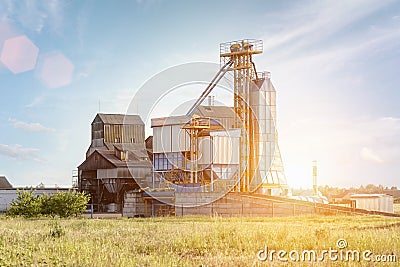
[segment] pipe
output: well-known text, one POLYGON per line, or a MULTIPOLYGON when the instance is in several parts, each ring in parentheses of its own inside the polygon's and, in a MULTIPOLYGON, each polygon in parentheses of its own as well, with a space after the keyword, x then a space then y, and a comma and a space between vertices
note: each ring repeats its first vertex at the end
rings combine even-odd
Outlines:
POLYGON ((192 116, 194 112, 197 108, 211 92, 222 78, 226 72, 227 72, 229 67, 233 64, 233 61, 229 61, 223 66, 215 76, 201 95, 189 110, 186 115, 188 116, 192 116))

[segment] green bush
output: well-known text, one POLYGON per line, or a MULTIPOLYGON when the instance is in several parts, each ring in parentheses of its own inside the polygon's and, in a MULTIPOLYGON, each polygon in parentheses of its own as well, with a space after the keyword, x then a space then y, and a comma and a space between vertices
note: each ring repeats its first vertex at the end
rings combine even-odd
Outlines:
POLYGON ((82 214, 85 210, 90 197, 84 193, 76 192, 77 191, 60 192, 50 195, 42 195, 34 196, 34 189, 28 192, 23 190, 21 191, 18 190, 17 195, 17 199, 12 201, 7 215, 14 216, 22 216, 28 218, 32 218, 42 216, 47 216, 65 218, 82 214))
POLYGON ((7 213, 12 216, 22 216, 31 218, 32 217, 36 217, 41 215, 42 211, 42 201, 43 197, 35 196, 34 195, 34 190, 26 191, 22 190, 22 191, 18 190, 17 193, 17 199, 11 201, 11 204, 9 209, 7 213))
POLYGON ((74 215, 76 216, 83 213, 86 209, 87 204, 89 200, 89 196, 85 194, 74 191, 69 191, 67 192, 59 192, 56 194, 49 196, 43 203, 43 208, 45 212, 44 213, 53 217, 58 216, 64 218, 70 217, 74 215))

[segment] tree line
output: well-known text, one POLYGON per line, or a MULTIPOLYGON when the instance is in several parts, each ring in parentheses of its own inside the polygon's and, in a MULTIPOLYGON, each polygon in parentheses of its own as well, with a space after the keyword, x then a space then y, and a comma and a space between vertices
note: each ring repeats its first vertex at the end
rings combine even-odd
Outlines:
POLYGON ((331 187, 327 185, 323 186, 319 186, 318 189, 322 194, 328 197, 333 196, 344 194, 348 192, 351 192, 357 194, 378 194, 385 193, 390 190, 397 190, 399 189, 395 186, 390 187, 386 187, 382 185, 377 185, 369 184, 365 186, 362 185, 358 187, 345 188, 331 187))

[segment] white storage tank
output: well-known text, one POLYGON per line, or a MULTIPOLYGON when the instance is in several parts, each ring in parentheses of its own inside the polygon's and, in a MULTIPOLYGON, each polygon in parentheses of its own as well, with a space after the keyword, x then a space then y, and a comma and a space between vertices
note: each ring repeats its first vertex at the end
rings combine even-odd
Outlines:
POLYGON ((188 134, 185 129, 182 129, 182 126, 188 122, 190 118, 186 116, 172 116, 174 117, 152 119, 151 121, 153 130, 153 153, 168 153, 186 151, 190 151, 190 139, 188 134))
POLYGON ((222 164, 226 165, 233 164, 239 164, 239 156, 240 134, 240 129, 233 129, 231 130, 210 131, 210 136, 200 138, 199 145, 200 154, 199 160, 199 164, 203 165, 216 164, 222 164))
POLYGON ((356 205, 356 209, 357 208, 368 210, 384 212, 393 213, 394 211, 394 207, 393 205, 394 201, 393 196, 392 196, 385 194, 354 194, 350 196, 350 199, 355 201, 356 205))
POLYGON ((210 165, 210 166, 217 178, 225 180, 233 179, 238 169, 239 163, 240 129, 232 129, 230 130, 210 131, 210 136, 200 138, 199 146, 200 150, 199 161, 199 165, 201 168, 205 168, 210 165))

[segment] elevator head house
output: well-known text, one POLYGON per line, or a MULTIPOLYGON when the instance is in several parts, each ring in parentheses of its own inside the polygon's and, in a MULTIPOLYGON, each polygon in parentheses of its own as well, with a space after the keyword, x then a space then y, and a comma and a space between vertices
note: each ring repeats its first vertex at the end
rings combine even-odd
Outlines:
POLYGON ((140 189, 136 181, 141 180, 151 179, 152 164, 149 160, 145 144, 145 126, 139 115, 105 114, 97 114, 91 125, 91 144, 86 153, 86 159, 78 168, 78 182, 79 190, 87 192, 91 195, 91 202, 94 206, 95 211, 119 211, 123 202, 124 192, 131 190, 136 190, 140 189))

